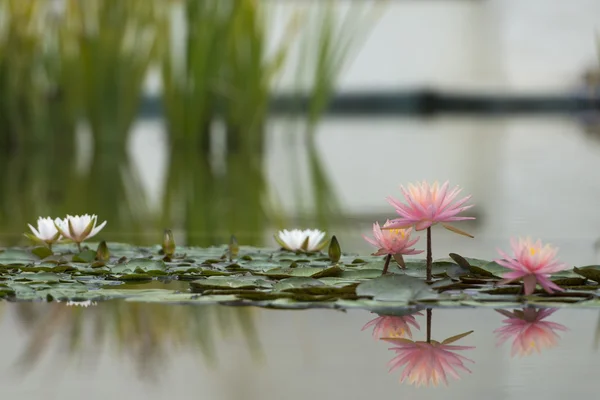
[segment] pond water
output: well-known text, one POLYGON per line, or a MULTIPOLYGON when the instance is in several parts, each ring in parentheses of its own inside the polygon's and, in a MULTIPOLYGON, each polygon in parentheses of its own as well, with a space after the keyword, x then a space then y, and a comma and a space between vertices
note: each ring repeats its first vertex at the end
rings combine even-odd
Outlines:
MULTIPOLYGON (((325 120, 319 128, 312 148, 299 136, 288 135, 289 123, 278 119, 270 121, 266 150, 257 173, 248 173, 247 159, 231 159, 216 146, 209 156, 171 155, 165 145, 164 127, 156 121, 138 122, 126 153, 93 154, 86 150, 86 132, 82 132, 80 153, 57 160, 47 153, 0 155, 0 173, 5 191, 0 205, 4 245, 25 244, 21 232, 40 215, 93 212, 110 222, 97 239, 158 245, 164 228, 173 228, 177 243, 200 246, 226 243, 233 232, 241 245, 274 246, 273 231, 287 226, 319 227, 337 235, 343 250, 366 254, 372 251, 359 235, 369 232, 372 222, 394 216, 383 198, 399 194, 398 185, 421 179, 448 179, 473 195, 475 221, 462 227, 477 237, 472 240, 437 229, 434 234, 434 257, 442 258, 452 251, 472 257, 495 258, 497 247, 506 248, 511 235, 532 235, 559 246, 561 259, 577 266, 599 263, 600 214, 596 213, 600 190, 595 175, 600 167, 600 144, 596 128, 575 117, 508 117, 492 119, 458 117, 325 120)), ((563 308, 550 315, 557 338, 545 326, 535 329, 542 352, 511 357, 512 338, 499 347, 496 331, 507 317, 491 309, 433 309, 432 339, 441 340, 470 330, 474 332, 455 344, 476 347, 460 353, 475 362, 464 362, 473 373, 459 371, 460 381, 448 376, 449 386, 419 388, 400 382, 401 368, 389 373, 387 364, 394 356, 391 344, 373 339, 371 329, 360 330, 377 315, 357 310, 345 312, 329 310, 290 311, 208 306, 152 305, 115 300, 85 308, 56 303, 1 303, 1 393, 25 399, 72 399, 139 398, 273 399, 399 397, 417 399, 468 398, 518 399, 530 396, 561 400, 567 396, 591 397, 596 391, 592 375, 600 366, 597 350, 598 311, 563 308)), ((426 340, 426 316, 416 317, 421 329, 412 331, 414 340, 426 340)))
MULTIPOLYGON (((145 305, 111 302, 87 308, 69 307, 64 304, 2 304, 0 382, 2 395, 28 399, 79 399, 83 396, 90 399, 120 398, 153 399, 197 397, 215 399, 295 399, 316 398, 339 399, 374 397, 424 399, 469 398, 511 399, 532 398, 563 399, 567 397, 592 398, 596 392, 594 375, 600 366, 597 344, 599 315, 597 311, 560 309, 543 320, 547 324, 530 325, 527 331, 519 331, 499 346, 497 329, 507 325, 505 316, 492 309, 436 309, 432 310, 431 337, 439 341, 466 331, 474 331, 454 344, 475 347, 458 352, 474 362, 463 362, 472 372, 458 371, 460 379, 448 378, 448 386, 420 387, 400 382, 401 368, 388 373, 388 364, 394 356, 391 344, 373 339, 371 327, 361 330, 366 323, 378 316, 364 311, 339 312, 316 310, 292 312, 245 308, 145 305), (522 351, 511 356, 511 345, 520 338, 524 340, 522 351)), ((413 340, 426 340, 426 312, 416 317, 420 330, 412 327, 413 340)))

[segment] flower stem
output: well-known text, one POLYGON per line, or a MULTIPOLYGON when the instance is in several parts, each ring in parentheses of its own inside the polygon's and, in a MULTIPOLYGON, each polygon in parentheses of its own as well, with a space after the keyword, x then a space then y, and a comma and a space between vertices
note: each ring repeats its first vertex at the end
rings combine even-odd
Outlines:
POLYGON ((426 337, 427 343, 429 343, 431 342, 431 334, 432 314, 432 310, 433 309, 429 308, 426 310, 427 314, 427 339, 426 337))
POLYGON ((81 252, 81 244, 80 242, 76 242, 77 246, 79 252, 81 252))
POLYGON ((391 260, 392 255, 390 254, 389 253, 386 257, 383 270, 382 273, 382 275, 384 275, 388 272, 388 268, 391 260))
POLYGON ((426 270, 426 277, 427 281, 431 281, 432 279, 432 257, 431 236, 431 227, 427 227, 427 239, 426 270))

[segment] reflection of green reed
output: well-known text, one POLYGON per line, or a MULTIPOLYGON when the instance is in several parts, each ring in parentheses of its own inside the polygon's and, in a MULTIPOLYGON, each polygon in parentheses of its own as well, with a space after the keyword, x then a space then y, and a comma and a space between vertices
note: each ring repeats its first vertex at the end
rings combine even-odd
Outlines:
POLYGON ((250 308, 207 306, 179 306, 116 301, 109 301, 87 308, 76 307, 63 304, 47 304, 42 307, 34 304, 18 304, 18 318, 28 331, 28 342, 18 363, 25 370, 30 370, 41 358, 43 354, 53 348, 58 348, 70 358, 82 361, 88 356, 93 360, 105 351, 113 351, 117 357, 125 356, 133 360, 141 376, 151 378, 158 377, 160 371, 166 370, 170 357, 196 350, 201 354, 207 364, 215 367, 218 363, 218 346, 237 333, 242 335, 252 356, 259 360, 261 356, 261 347, 254 322, 255 310, 250 308))
POLYGON ((38 216, 62 217, 66 214, 95 213, 103 220, 110 222, 100 236, 109 236, 115 240, 144 244, 156 243, 158 235, 153 231, 149 237, 140 236, 153 227, 153 222, 146 207, 146 200, 140 184, 124 149, 109 151, 96 151, 89 169, 80 171, 76 170, 74 153, 53 144, 50 149, 34 149, 7 154, 0 151, 0 189, 4 194, 0 198, 0 223, 3 227, 3 232, 11 235, 3 240, 3 244, 12 245, 25 241, 21 234, 26 228, 26 222, 34 224, 38 216))
POLYGON ((68 206, 81 197, 74 198, 72 189, 75 177, 75 160, 73 152, 56 146, 44 149, 37 148, 26 151, 0 152, 0 190, 3 194, 0 198, 0 222, 4 234, 9 236, 3 238, 3 244, 14 245, 24 240, 22 233, 26 227, 25 222, 34 223, 38 216, 60 216, 70 211, 68 206))
POLYGON ((71 193, 73 197, 69 203, 70 213, 80 213, 93 212, 108 223, 101 235, 112 238, 116 241, 123 241, 140 244, 152 244, 158 242, 156 232, 151 230, 155 223, 150 217, 150 213, 147 207, 145 194, 136 171, 133 167, 124 148, 102 148, 95 151, 89 172, 70 182, 72 189, 71 193), (151 234, 147 237, 142 235, 147 232, 151 234))
POLYGON ((227 242, 231 234, 235 234, 243 245, 262 245, 261 235, 264 230, 266 221, 262 201, 264 196, 265 184, 260 157, 248 152, 227 155, 224 159, 221 168, 215 165, 202 153, 189 148, 174 147, 172 150, 168 181, 163 204, 163 226, 182 226, 185 230, 188 245, 208 246, 227 242))

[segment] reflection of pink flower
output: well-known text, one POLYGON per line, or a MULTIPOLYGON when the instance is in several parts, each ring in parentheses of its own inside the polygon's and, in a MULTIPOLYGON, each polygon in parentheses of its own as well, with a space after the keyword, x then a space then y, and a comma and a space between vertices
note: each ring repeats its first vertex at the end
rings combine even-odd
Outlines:
MULTIPOLYGON (((449 182, 446 182, 440 187, 437 181, 430 185, 424 181, 415 185, 411 184, 408 185, 408 190, 401 186, 401 190, 408 204, 404 204, 392 197, 388 197, 388 201, 396 210, 401 217, 390 222, 390 228, 406 228, 414 225, 418 231, 428 228, 437 223, 441 223, 471 219, 475 219, 472 217, 457 217, 459 213, 472 207, 472 205, 463 206, 472 196, 468 196, 454 203, 452 203, 461 190, 457 187, 448 191, 449 182)), ((465 233, 449 226, 444 224, 447 229, 463 234, 465 233)))
POLYGON ((566 269, 567 265, 560 262, 555 258, 558 250, 548 245, 542 246, 540 239, 533 243, 530 238, 517 240, 513 238, 511 244, 514 258, 510 257, 502 251, 497 250, 504 259, 494 260, 499 264, 513 271, 504 274, 503 279, 499 284, 505 284, 522 278, 526 295, 532 294, 535 290, 536 282, 540 284, 548 293, 553 293, 553 290, 562 291, 564 290, 549 280, 550 274, 566 269))
POLYGON ((420 326, 413 315, 423 315, 422 313, 418 312, 414 314, 403 316, 380 316, 368 322, 362 329, 362 331, 372 326, 374 326, 372 334, 374 338, 378 339, 383 338, 401 338, 405 337, 412 338, 412 334, 410 325, 419 330, 420 326))
POLYGON ((555 312, 558 309, 539 309, 527 308, 523 310, 515 310, 511 312, 504 310, 495 310, 509 318, 502 321, 505 325, 495 330, 498 338, 498 345, 501 345, 514 336, 511 352, 511 356, 518 354, 522 356, 530 355, 534 350, 539 353, 542 349, 555 347, 560 338, 555 330, 565 331, 569 330, 564 325, 543 320, 555 312))
POLYGON ((435 386, 441 381, 448 386, 447 374, 455 379, 459 380, 458 370, 462 370, 471 373, 471 372, 463 363, 467 361, 473 363, 474 361, 453 352, 472 349, 476 347, 470 346, 463 346, 449 345, 453 342, 467 335, 463 334, 447 339, 441 343, 433 340, 429 343, 424 341, 420 341, 414 342, 407 339, 382 339, 393 343, 397 346, 389 349, 395 351, 397 355, 390 362, 390 371, 403 366, 404 368, 399 381, 404 382, 407 378, 410 384, 416 384, 417 387, 422 385, 427 387, 430 383, 435 386))
MULTIPOLYGON (((410 235, 413 229, 396 229, 382 230, 378 222, 373 225, 373 231, 374 239, 372 239, 363 235, 366 241, 378 248, 378 251, 373 255, 385 255, 389 254, 393 255, 397 254, 406 255, 415 255, 423 252, 410 247, 415 245, 419 239, 419 237, 413 240, 410 240, 410 235)), ((382 226, 385 228, 389 226, 389 220, 382 226)))

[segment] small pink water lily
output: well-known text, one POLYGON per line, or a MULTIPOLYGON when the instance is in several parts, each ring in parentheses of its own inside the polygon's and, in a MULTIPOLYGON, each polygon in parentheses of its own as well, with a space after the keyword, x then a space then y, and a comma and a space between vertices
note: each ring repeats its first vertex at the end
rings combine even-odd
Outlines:
POLYGON ((410 236, 412 232, 412 228, 406 229, 384 229, 390 226, 390 221, 388 220, 383 226, 384 230, 382 230, 378 222, 373 224, 373 233, 374 239, 363 235, 364 239, 379 249, 372 255, 393 255, 397 254, 408 255, 413 255, 422 253, 424 251, 411 248, 419 241, 419 237, 411 240, 410 236))
POLYGON ((424 230, 438 223, 442 223, 445 228, 458 233, 468 236, 470 235, 451 226, 445 223, 450 222, 474 219, 474 217, 461 217, 457 216, 459 213, 472 207, 473 205, 464 205, 471 197, 470 195, 460 200, 453 202, 462 189, 456 187, 449 191, 449 182, 447 181, 440 187, 437 181, 430 185, 428 182, 424 181, 416 184, 409 184, 407 189, 401 186, 401 190, 407 203, 407 205, 390 196, 386 199, 394 207, 400 218, 392 220, 388 227, 390 229, 405 228, 414 226, 417 231, 424 230))
POLYGON ((418 386, 427 386, 431 384, 436 386, 442 381, 447 387, 448 383, 447 374, 456 379, 460 379, 458 372, 460 370, 470 373, 472 372, 465 366, 465 362, 469 362, 474 363, 474 361, 463 356, 455 353, 457 351, 474 349, 474 346, 459 346, 450 344, 471 333, 471 331, 466 333, 449 338, 440 343, 433 340, 429 342, 423 341, 414 341, 402 338, 390 338, 382 339, 397 345, 389 349, 396 352, 397 355, 390 362, 390 372, 396 368, 405 367, 400 378, 401 383, 408 379, 409 383, 418 386))
POLYGON ((96 225, 98 216, 85 214, 80 216, 79 215, 73 216, 69 215, 63 220, 58 219, 55 221, 55 225, 58 231, 66 238, 71 240, 77 244, 79 251, 81 242, 96 235, 106 224, 106 221, 97 226, 96 225))
POLYGON ((495 311, 509 318, 502 321, 505 325, 499 328, 494 331, 498 339, 498 345, 502 345, 508 340, 513 338, 511 352, 511 356, 519 355, 524 356, 530 355, 535 350, 538 354, 544 349, 555 347, 560 339, 556 331, 566 331, 568 330, 564 325, 543 320, 553 314, 558 309, 541 309, 527 308, 522 310, 515 310, 511 312, 499 309, 495 311))
POLYGON ((45 243, 51 248, 52 244, 61 239, 61 235, 57 228, 56 229, 55 222, 60 222, 60 218, 53 221, 51 217, 39 217, 37 221, 37 229, 30 224, 28 225, 33 234, 33 236, 29 234, 24 235, 33 240, 41 241, 45 243))
POLYGON ((534 242, 529 238, 524 239, 522 238, 517 239, 511 238, 511 245, 514 257, 510 257, 500 249, 497 250, 503 259, 494 260, 497 263, 513 271, 503 275, 503 280, 498 284, 505 284, 523 278, 525 296, 531 294, 535 291, 536 282, 540 284, 548 293, 553 293, 553 290, 560 291, 564 290, 550 280, 550 275, 568 268, 566 264, 559 262, 556 258, 558 249, 548 245, 543 246, 541 240, 534 242))
POLYGON ((372 335, 375 339, 388 338, 403 338, 405 337, 412 338, 411 325, 418 330, 421 328, 414 315, 422 316, 423 314, 417 311, 416 313, 403 316, 388 316, 382 315, 368 322, 363 326, 362 330, 365 330, 370 327, 373 327, 372 335))

